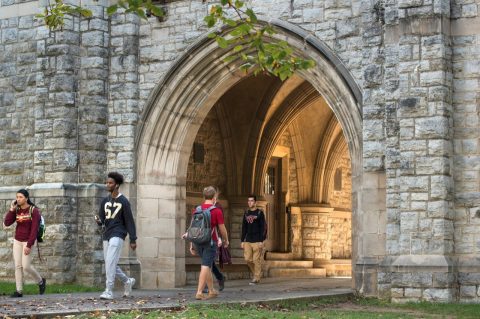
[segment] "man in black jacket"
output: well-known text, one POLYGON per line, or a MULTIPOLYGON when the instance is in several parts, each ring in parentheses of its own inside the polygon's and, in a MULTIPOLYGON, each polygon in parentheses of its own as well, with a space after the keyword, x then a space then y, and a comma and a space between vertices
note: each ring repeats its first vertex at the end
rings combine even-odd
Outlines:
POLYGON ((106 187, 110 194, 102 200, 99 211, 99 216, 95 216, 98 225, 104 226, 103 241, 103 245, 106 275, 106 289, 100 296, 101 299, 113 299, 113 289, 115 277, 117 277, 124 283, 124 296, 128 296, 131 292, 132 288, 135 283, 135 279, 127 277, 118 265, 119 260, 125 238, 128 232, 130 243, 130 247, 133 251, 137 248, 136 241, 137 237, 135 224, 129 201, 123 194, 119 193, 119 186, 123 183, 124 179, 122 175, 116 172, 110 172, 106 182, 106 187))
POLYGON ((248 206, 249 208, 245 213, 243 217, 242 228, 241 247, 244 251, 244 257, 250 270, 253 274, 253 280, 248 284, 255 285, 260 281, 262 274, 262 260, 263 242, 265 239, 266 222, 264 213, 256 207, 256 196, 251 194, 248 198, 248 206))

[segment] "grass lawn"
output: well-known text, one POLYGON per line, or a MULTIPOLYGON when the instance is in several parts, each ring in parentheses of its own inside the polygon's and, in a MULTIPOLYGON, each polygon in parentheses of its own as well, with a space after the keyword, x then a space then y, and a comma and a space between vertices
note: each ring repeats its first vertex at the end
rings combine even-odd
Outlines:
MULTIPOLYGON (((104 289, 99 288, 83 286, 74 284, 49 284, 47 280, 46 294, 59 293, 89 292, 94 292, 101 291, 104 289)), ((11 282, 0 282, 0 295, 10 295, 16 290, 15 283, 11 282)), ((25 295, 34 294, 38 294, 39 290, 38 285, 32 284, 25 284, 23 294, 25 295)))
POLYGON ((209 318, 215 319, 232 318, 258 319, 281 318, 304 319, 313 318, 367 319, 380 318, 384 319, 437 318, 463 318, 467 319, 480 318, 480 305, 468 304, 440 304, 424 303, 394 304, 376 299, 362 298, 344 296, 340 297, 317 298, 297 301, 287 301, 256 304, 230 305, 188 305, 179 311, 158 311, 144 312, 134 311, 126 313, 103 313, 87 314, 69 317, 74 318, 88 319, 97 317, 120 319, 134 318, 138 319, 157 318, 182 319, 209 318))

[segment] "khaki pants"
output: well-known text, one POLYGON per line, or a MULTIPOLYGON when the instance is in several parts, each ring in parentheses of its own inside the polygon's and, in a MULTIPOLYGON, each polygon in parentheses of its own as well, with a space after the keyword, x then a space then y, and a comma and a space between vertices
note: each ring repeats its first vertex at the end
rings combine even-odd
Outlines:
POLYGON ((252 243, 248 242, 244 242, 244 257, 246 261, 249 268, 253 275, 253 280, 260 281, 262 274, 262 264, 263 258, 262 254, 263 250, 263 243, 259 242, 252 243))
POLYGON ((16 289, 20 294, 23 290, 23 271, 31 275, 36 281, 37 284, 43 279, 40 275, 31 264, 33 252, 34 244, 31 248, 31 251, 29 255, 25 255, 23 251, 25 246, 27 246, 27 242, 21 242, 14 239, 13 248, 13 258, 14 256, 15 271, 16 289))

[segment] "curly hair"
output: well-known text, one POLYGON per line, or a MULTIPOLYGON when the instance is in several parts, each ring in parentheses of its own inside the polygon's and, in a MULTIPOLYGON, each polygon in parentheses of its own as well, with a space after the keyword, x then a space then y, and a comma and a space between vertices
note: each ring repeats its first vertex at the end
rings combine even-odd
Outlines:
POLYGON ((123 175, 117 172, 111 172, 109 173, 108 173, 107 177, 113 179, 117 185, 119 185, 123 184, 124 180, 124 179, 123 175))

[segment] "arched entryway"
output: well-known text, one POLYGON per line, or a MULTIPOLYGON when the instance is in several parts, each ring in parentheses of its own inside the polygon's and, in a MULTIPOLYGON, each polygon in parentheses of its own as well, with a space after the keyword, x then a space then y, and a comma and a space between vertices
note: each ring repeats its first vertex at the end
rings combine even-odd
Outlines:
MULTIPOLYGON (((187 53, 178 60, 152 94, 143 115, 137 136, 137 221, 140 247, 147 247, 138 251, 138 257, 142 265, 142 287, 170 287, 182 285, 186 282, 184 242, 179 238, 186 228, 187 194, 186 190, 188 165, 193 145, 198 132, 207 115, 226 92, 245 79, 245 75, 238 71, 238 60, 227 64, 222 61, 227 52, 219 48, 214 42, 204 38, 188 49, 187 53)), ((365 176, 362 170, 362 123, 360 106, 361 96, 354 82, 338 59, 317 40, 299 28, 284 22, 277 22, 278 37, 286 39, 299 53, 314 59, 318 65, 314 68, 296 75, 305 83, 295 88, 298 100, 318 96, 330 107, 343 130, 344 140, 351 159, 353 224, 361 230, 366 218, 358 218, 363 215, 361 193, 365 191, 361 181, 365 176)), ((253 190, 259 192, 264 186, 264 173, 270 164, 270 159, 278 150, 275 141, 282 132, 279 126, 264 130, 272 138, 262 138, 259 142, 265 144, 246 149, 246 157, 253 156, 256 160, 239 163, 233 155, 225 160, 227 171, 247 174, 241 183, 236 179, 226 177, 229 192, 244 194, 253 190)), ((352 245, 354 264, 369 253, 353 227, 352 245)), ((278 110, 271 115, 288 120, 292 116, 288 106, 278 105, 278 110)), ((318 158, 318 169, 311 175, 319 180, 329 167, 322 167, 322 158, 318 158)), ((323 189, 316 189, 312 198, 320 202, 328 193, 323 189)), ((370 183, 372 189, 379 190, 381 183, 370 183)), ((333 147, 341 151, 342 143, 334 143, 333 147)), ((268 103, 265 117, 273 110, 268 103)), ((264 95, 267 101, 269 94, 276 94, 275 89, 264 95)), ((330 132, 335 132, 335 125, 331 124, 330 132)))

